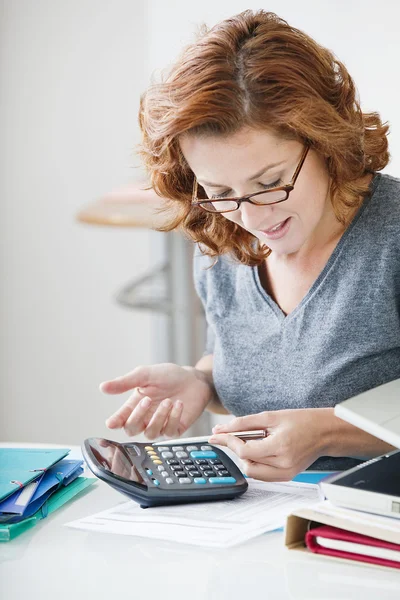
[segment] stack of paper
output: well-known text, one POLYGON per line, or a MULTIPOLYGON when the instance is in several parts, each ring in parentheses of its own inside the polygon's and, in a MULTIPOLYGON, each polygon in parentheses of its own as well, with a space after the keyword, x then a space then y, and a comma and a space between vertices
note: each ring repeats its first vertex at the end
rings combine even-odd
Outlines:
POLYGON ((80 476, 83 472, 83 460, 73 460, 65 459, 70 449, 62 449, 58 450, 50 449, 0 448, 0 541, 8 541, 35 525, 37 521, 45 517, 94 481, 80 476))
POLYGON ((249 479, 249 487, 245 494, 233 500, 213 502, 189 504, 143 509, 133 501, 124 502, 109 510, 66 524, 71 527, 105 533, 115 533, 167 540, 200 546, 221 547, 231 547, 263 533, 282 527, 288 514, 297 507, 318 502, 319 498, 318 486, 304 483, 268 483, 249 479))

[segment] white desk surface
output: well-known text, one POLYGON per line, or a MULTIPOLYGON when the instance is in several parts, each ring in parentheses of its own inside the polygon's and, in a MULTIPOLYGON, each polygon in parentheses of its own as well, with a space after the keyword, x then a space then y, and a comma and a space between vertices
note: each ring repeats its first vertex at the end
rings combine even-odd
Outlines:
MULTIPOLYGON (((242 545, 227 550, 199 548, 149 539, 89 532, 64 527, 65 523, 114 506, 125 498, 102 482, 97 481, 94 485, 29 531, 9 542, 0 544, 0 599, 5 600, 64 600, 68 599, 117 600, 161 599, 166 600, 240 600, 247 599, 284 600, 290 599, 319 600, 400 600, 400 572, 335 561, 285 549, 282 532, 267 533, 242 545)), ((76 448, 71 451, 71 457, 78 452, 76 448)))

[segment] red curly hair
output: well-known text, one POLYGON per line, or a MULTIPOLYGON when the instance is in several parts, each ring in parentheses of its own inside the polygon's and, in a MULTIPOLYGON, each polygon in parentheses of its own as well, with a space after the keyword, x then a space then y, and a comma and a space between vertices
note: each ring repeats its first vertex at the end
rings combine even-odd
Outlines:
POLYGON ((167 231, 180 227, 195 241, 201 243, 210 257, 230 253, 243 264, 258 265, 270 252, 248 232, 219 214, 212 214, 190 204, 194 176, 180 149, 179 140, 184 134, 229 136, 245 127, 268 130, 285 137, 307 143, 324 158, 331 180, 331 199, 336 216, 345 226, 347 215, 361 203, 369 191, 364 175, 383 169, 389 161, 387 136, 388 126, 382 123, 378 113, 362 113, 354 84, 344 65, 329 51, 273 13, 248 10, 218 24, 185 49, 163 83, 153 85, 142 95, 139 118, 142 135, 141 154, 150 175, 152 186, 159 195, 170 200, 175 209, 173 219, 160 230, 167 231))

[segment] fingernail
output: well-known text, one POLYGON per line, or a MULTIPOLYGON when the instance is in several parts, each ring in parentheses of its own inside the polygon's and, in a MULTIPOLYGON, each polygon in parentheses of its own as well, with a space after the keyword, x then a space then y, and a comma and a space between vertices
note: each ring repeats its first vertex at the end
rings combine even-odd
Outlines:
POLYGON ((172 400, 167 399, 163 400, 162 404, 163 408, 169 408, 171 405, 171 401, 172 400))
POLYGON ((142 394, 144 394, 145 393, 143 388, 137 388, 138 392, 142 394))
POLYGON ((213 433, 214 432, 220 430, 223 426, 219 424, 218 424, 216 425, 212 428, 213 433))
POLYGON ((140 402, 141 407, 142 407, 146 408, 150 406, 151 402, 151 399, 148 397, 144 397, 140 402))

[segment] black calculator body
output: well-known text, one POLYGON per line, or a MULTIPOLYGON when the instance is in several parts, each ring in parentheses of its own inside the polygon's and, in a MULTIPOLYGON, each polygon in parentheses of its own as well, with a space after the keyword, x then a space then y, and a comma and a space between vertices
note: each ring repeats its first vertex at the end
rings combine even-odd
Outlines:
POLYGON ((164 443, 158 444, 134 442, 130 443, 120 443, 101 438, 87 438, 82 445, 82 453, 89 468, 96 476, 144 507, 230 499, 242 494, 248 489, 248 484, 242 473, 228 455, 219 448, 205 443, 164 443))

